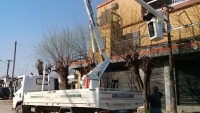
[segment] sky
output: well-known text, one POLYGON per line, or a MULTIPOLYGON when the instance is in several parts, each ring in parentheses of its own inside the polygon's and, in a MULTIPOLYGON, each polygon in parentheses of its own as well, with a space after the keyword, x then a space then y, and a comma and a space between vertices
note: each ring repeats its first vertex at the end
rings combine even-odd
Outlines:
MULTIPOLYGON (((83 0, 0 0, 0 61, 0 76, 6 75, 7 69, 7 60, 12 60, 9 67, 9 76, 11 76, 13 69, 14 49, 15 41, 17 41, 16 58, 15 65, 14 76, 18 76, 23 74, 27 75, 31 73, 37 74, 36 64, 38 57, 35 51, 35 47, 42 38, 42 34, 44 34, 50 28, 54 27, 58 28, 62 28, 66 26, 73 27, 77 23, 81 23, 87 25, 89 21, 89 18, 87 14, 83 0)), ((104 0, 92 0, 92 5, 94 10, 96 11, 96 6, 104 0)))

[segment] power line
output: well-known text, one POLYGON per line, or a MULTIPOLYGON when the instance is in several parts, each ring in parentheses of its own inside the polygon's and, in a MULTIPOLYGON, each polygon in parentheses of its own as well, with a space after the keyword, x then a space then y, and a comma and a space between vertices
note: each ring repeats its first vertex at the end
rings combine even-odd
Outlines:
POLYGON ((0 54, 0 57, 4 57, 2 56, 5 55, 11 48, 12 47, 8 48, 1 56, 0 54))
POLYGON ((6 66, 6 65, 2 67, 0 67, 1 68, 7 67, 6 66))
POLYGON ((34 54, 30 55, 17 58, 15 59, 20 59, 32 56, 36 56, 38 54, 34 54))

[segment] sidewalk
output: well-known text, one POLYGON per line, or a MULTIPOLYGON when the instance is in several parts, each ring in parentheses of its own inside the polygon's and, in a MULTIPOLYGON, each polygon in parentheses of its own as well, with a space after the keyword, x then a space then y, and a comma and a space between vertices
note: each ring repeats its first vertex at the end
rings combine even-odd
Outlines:
MULTIPOLYGON (((141 108, 140 106, 137 110, 137 113, 145 113, 144 108, 142 105, 141 108)), ((171 112, 167 111, 164 109, 162 109, 162 113, 173 113, 171 112)), ((177 113, 184 113, 184 112, 180 112, 180 111, 177 113)), ((187 112, 185 112, 185 113, 186 113, 187 112)))
MULTIPOLYGON (((200 113, 200 106, 177 106, 177 113, 200 113)), ((145 113, 144 108, 142 105, 141 108, 140 106, 137 110, 137 113, 145 113)), ((162 112, 163 113, 173 113, 170 111, 166 111, 163 107, 162 112)))
MULTIPOLYGON (((145 109, 141 109, 136 112, 138 113, 145 113, 144 110, 145 109)), ((163 109, 162 108, 162 113, 171 113, 173 112, 169 112, 163 109)), ((185 113, 183 112, 177 112, 180 113, 185 113)))

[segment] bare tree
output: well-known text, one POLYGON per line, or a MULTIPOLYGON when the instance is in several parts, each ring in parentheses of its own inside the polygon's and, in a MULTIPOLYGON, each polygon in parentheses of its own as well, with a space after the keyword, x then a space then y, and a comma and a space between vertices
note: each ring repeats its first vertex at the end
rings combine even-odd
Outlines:
MULTIPOLYGON (((76 32, 74 34, 75 36, 74 37, 76 38, 74 42, 73 41, 74 45, 74 49, 75 53, 74 55, 74 59, 78 60, 78 62, 85 61, 85 63, 79 63, 80 65, 80 67, 79 72, 80 72, 79 79, 85 74, 91 71, 95 66, 94 59, 92 59, 92 58, 89 54, 89 49, 88 51, 90 38, 89 34, 89 30, 88 27, 86 28, 81 27, 83 26, 77 25, 75 29, 76 29, 76 32)), ((78 88, 82 87, 80 85, 80 80, 78 80, 78 88)))
POLYGON ((112 79, 113 81, 116 75, 116 73, 104 73, 102 77, 101 78, 101 87, 106 88, 112 88, 112 79))
POLYGON ((126 79, 128 80, 126 81, 129 88, 130 89, 135 90, 133 89, 137 89, 136 88, 134 84, 134 80, 133 76, 131 72, 127 72, 126 78, 127 77, 126 79))
POLYGON ((148 103, 149 103, 147 98, 149 93, 150 79, 151 73, 151 69, 149 65, 151 59, 147 56, 140 56, 139 51, 140 51, 139 40, 139 32, 143 34, 147 32, 145 29, 141 31, 139 31, 140 26, 142 25, 141 21, 142 21, 138 10, 137 9, 125 8, 121 8, 121 9, 111 12, 112 16, 114 22, 112 23, 110 32, 105 29, 105 30, 101 32, 106 32, 107 34, 111 34, 110 39, 112 43, 111 44, 111 56, 114 55, 118 56, 126 62, 125 66, 129 69, 132 74, 135 88, 143 91, 144 107, 147 112, 149 108, 148 103), (142 79, 140 75, 139 68, 140 64, 144 65, 143 66, 144 76, 144 81, 142 81, 142 79))
POLYGON ((82 48, 80 43, 86 40, 82 40, 82 36, 86 37, 86 34, 83 33, 86 33, 81 31, 85 29, 81 25, 74 29, 67 27, 66 27, 59 31, 58 29, 50 30, 45 34, 43 36, 43 40, 38 44, 37 49, 38 54, 46 60, 46 61, 55 65, 55 70, 58 74, 61 80, 60 87, 60 89, 66 89, 70 88, 68 84, 68 79, 67 79, 69 72, 69 68, 74 59, 74 55, 77 54, 77 48, 82 48), (81 36, 79 34, 83 34, 81 36))
POLYGON ((90 57, 88 52, 90 51, 88 51, 89 45, 89 39, 90 41, 89 36, 90 38, 89 34, 88 30, 89 32, 89 30, 85 28, 85 29, 79 25, 76 28, 78 32, 76 32, 76 36, 75 37, 79 38, 75 40, 77 41, 73 43, 75 44, 75 50, 77 54, 76 57, 77 55, 77 59, 84 59, 86 61, 87 65, 88 66, 82 66, 84 65, 80 64, 81 65, 81 69, 86 73, 87 73, 92 70, 95 66, 94 61, 95 60, 90 57))
POLYGON ((44 70, 43 65, 44 62, 40 59, 38 59, 37 62, 36 66, 38 71, 39 76, 40 75, 43 75, 43 68, 44 70))
POLYGON ((151 63, 149 63, 151 59, 148 57, 146 56, 141 58, 143 65, 143 69, 142 70, 144 71, 144 75, 143 88, 143 93, 144 107, 147 108, 146 110, 145 108, 145 112, 147 112, 148 107, 149 109, 149 105, 148 98, 150 87, 149 89, 150 83, 150 77, 152 72, 150 71, 152 71, 149 65, 151 63))

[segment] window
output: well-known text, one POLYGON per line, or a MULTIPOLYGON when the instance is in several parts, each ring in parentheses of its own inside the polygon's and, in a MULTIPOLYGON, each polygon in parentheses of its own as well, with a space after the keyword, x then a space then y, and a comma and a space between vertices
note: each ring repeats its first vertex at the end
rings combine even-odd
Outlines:
POLYGON ((126 51, 128 53, 132 51, 135 46, 140 46, 140 44, 139 31, 135 31, 135 32, 128 33, 124 35, 121 36, 119 40, 118 38, 115 42, 113 39, 113 42, 111 44, 111 54, 113 55, 118 54, 116 53, 120 50, 118 49, 119 47, 121 52, 122 50, 125 54, 126 51))
POLYGON ((19 90, 22 86, 21 87, 23 79, 24 78, 18 78, 17 80, 16 78, 15 88, 15 92, 19 90))
POLYGON ((129 33, 125 35, 122 36, 123 41, 122 42, 122 46, 123 44, 124 50, 126 50, 128 52, 130 52, 132 47, 138 45, 139 45, 139 37, 138 39, 139 35, 139 31, 137 31, 135 32, 129 33))
MULTIPOLYGON (((38 85, 42 85, 43 78, 36 78, 36 84, 38 85)), ((48 82, 48 79, 45 78, 44 83, 45 81, 44 85, 48 85, 49 84, 45 82, 48 82)))

